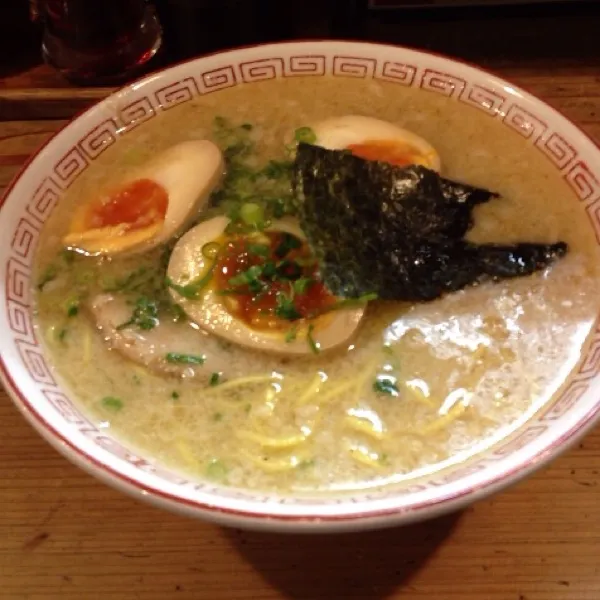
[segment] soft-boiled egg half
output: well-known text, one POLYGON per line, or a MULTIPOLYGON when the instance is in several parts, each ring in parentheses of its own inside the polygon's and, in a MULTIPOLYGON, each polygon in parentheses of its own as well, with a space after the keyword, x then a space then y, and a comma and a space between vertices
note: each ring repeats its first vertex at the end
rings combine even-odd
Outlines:
POLYGON ((302 231, 294 221, 276 221, 265 231, 247 234, 226 232, 231 221, 222 215, 199 224, 184 234, 174 247, 167 270, 172 298, 198 326, 226 340, 255 349, 293 355, 307 355, 331 349, 348 341, 356 330, 365 312, 365 305, 345 306, 329 293, 316 277, 316 263, 309 250, 302 231))
POLYGON ((224 160, 221 152, 215 144, 207 140, 197 140, 180 143, 169 148, 134 170, 115 186, 94 197, 86 199, 77 208, 71 221, 69 231, 63 239, 64 245, 75 250, 93 255, 143 251, 164 243, 183 229, 197 214, 207 201, 211 193, 220 182, 225 170, 224 160))
POLYGON ((314 144, 327 149, 336 150, 348 150, 353 154, 367 160, 375 160, 401 166, 405 166, 413 164, 421 165, 436 171, 440 170, 440 158, 436 150, 425 140, 416 134, 385 121, 365 116, 350 115, 330 119, 311 125, 310 128, 314 134, 313 139, 314 144))

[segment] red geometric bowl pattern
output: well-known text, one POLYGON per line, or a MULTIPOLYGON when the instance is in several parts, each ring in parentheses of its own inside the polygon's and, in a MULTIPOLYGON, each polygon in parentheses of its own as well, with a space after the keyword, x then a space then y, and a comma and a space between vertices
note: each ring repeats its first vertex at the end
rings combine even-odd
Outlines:
POLYGON ((32 264, 40 231, 64 191, 106 150, 133 129, 166 110, 204 94, 281 77, 333 76, 380 80, 419 88, 477 108, 518 133, 549 159, 583 205, 573 207, 586 212, 600 245, 600 188, 597 156, 594 170, 587 161, 592 154, 588 140, 563 119, 537 101, 492 76, 449 60, 402 49, 365 44, 307 42, 260 47, 215 55, 173 68, 118 93, 114 99, 93 109, 44 149, 12 188, 4 202, 13 209, 9 215, 3 207, 2 223, 9 246, 0 256, 3 262, 6 328, 2 348, 2 368, 8 388, 46 436, 64 440, 77 432, 101 451, 71 440, 67 452, 103 476, 132 487, 148 489, 154 500, 231 522, 239 517, 268 518, 277 523, 323 519, 327 522, 361 520, 371 524, 390 515, 396 522, 406 519, 408 514, 428 514, 467 501, 527 470, 523 462, 510 465, 508 459, 516 452, 528 449, 527 462, 530 466, 584 427, 598 411, 599 404, 590 402, 588 412, 568 417, 585 397, 590 397, 590 383, 600 372, 600 328, 596 328, 586 356, 559 396, 510 438, 474 460, 399 490, 377 491, 352 497, 308 498, 286 498, 221 488, 190 480, 137 455, 99 429, 82 414, 53 375, 34 332, 31 311, 32 264), (542 440, 556 423, 574 419, 574 426, 565 426, 551 439, 542 440), (24 198, 19 195, 28 176, 31 193, 24 198), (326 509, 333 504, 345 508, 342 512, 326 509), (32 400, 31 383, 37 390, 36 401, 32 400), (223 503, 215 517, 213 504, 223 503))

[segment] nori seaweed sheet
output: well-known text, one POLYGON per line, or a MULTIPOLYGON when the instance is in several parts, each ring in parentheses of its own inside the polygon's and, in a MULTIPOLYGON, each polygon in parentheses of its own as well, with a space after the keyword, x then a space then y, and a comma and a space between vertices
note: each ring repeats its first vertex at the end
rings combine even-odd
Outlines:
POLYGON ((473 224, 472 213, 474 207, 499 196, 493 192, 444 179, 432 170, 416 165, 401 167, 356 157, 345 151, 337 151, 300 143, 293 167, 293 184, 296 206, 302 227, 319 262, 323 281, 330 291, 337 296, 355 298, 375 292, 381 299, 413 301, 430 300, 485 279, 500 279, 527 275, 545 267, 568 251, 565 243, 500 245, 492 244, 477 245, 462 239, 473 224))

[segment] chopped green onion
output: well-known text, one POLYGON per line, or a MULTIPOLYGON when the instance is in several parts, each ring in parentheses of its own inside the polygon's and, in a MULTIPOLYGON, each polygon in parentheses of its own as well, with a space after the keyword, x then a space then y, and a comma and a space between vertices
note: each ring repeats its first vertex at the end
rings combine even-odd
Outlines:
POLYGON ((293 283, 294 292, 299 295, 305 294, 310 287, 315 283, 314 279, 307 277, 301 277, 293 283))
POLYGON ((116 397, 111 396, 107 396, 102 398, 101 402, 103 406, 107 409, 117 412, 123 408, 124 404, 122 400, 116 397))
POLYGON ((64 327, 60 329, 57 336, 59 341, 64 342, 65 339, 68 332, 68 328, 64 327))
POLYGON ((280 291, 276 298, 277 304, 275 308, 275 315, 283 319, 292 321, 301 318, 302 316, 298 311, 294 304, 293 300, 280 291))
POLYGON ((286 343, 290 343, 296 340, 297 334, 297 327, 293 326, 287 333, 285 337, 285 341, 286 343))
POLYGON ((136 301, 134 310, 130 319, 116 327, 117 331, 124 329, 132 325, 136 326, 142 330, 151 330, 159 324, 158 315, 158 303, 145 296, 140 296, 136 301))
POLYGON ((240 207, 240 211, 239 213, 240 217, 244 223, 250 226, 258 227, 263 224, 265 219, 264 210, 261 206, 255 203, 245 203, 240 207))
POLYGON ((270 249, 268 245, 262 244, 248 244, 247 248, 249 253, 253 254, 257 256, 266 257, 270 254, 270 249))
POLYGON ((283 232, 281 241, 275 251, 276 256, 281 259, 285 257, 291 250, 296 249, 301 247, 302 243, 299 239, 291 234, 283 232))
POLYGON ((371 293, 355 298, 350 298, 339 300, 334 304, 321 310, 311 314, 310 319, 332 311, 363 306, 369 302, 377 299, 378 295, 375 293, 371 293))
POLYGON ((222 480, 226 477, 228 470, 224 464, 218 459, 214 459, 206 466, 206 476, 211 479, 216 480, 222 480))
POLYGON ((208 242, 202 246, 202 255, 206 258, 210 260, 215 260, 219 253, 220 249, 220 245, 216 242, 208 242))
POLYGON ((208 284, 212 278, 216 262, 210 268, 206 273, 206 274, 189 283, 184 285, 176 284, 168 277, 165 278, 165 284, 184 298, 193 300, 198 298, 201 292, 208 284))
POLYGON ((314 325, 311 323, 308 328, 307 335, 307 339, 309 346, 314 354, 319 354, 320 352, 320 344, 314 340, 312 333, 313 333, 314 329, 314 325))
POLYGON ((171 395, 171 398, 174 399, 179 399, 180 395, 178 391, 173 391, 171 395))
POLYGON ((263 264, 262 271, 262 277, 269 279, 273 279, 277 274, 277 267, 275 263, 271 261, 268 261, 263 264))
POLYGON ((373 384, 373 388, 376 392, 393 396, 399 396, 399 391, 396 382, 396 378, 389 376, 378 376, 373 384))
POLYGON ((290 171, 292 165, 292 161, 280 161, 270 160, 268 164, 263 168, 260 174, 265 176, 266 178, 275 180, 280 179, 288 175, 290 171))
POLYGON ((58 268, 54 265, 49 265, 41 276, 38 282, 37 287, 38 291, 43 291, 46 284, 52 281, 56 278, 58 274, 58 268))
MULTIPOLYGON (((258 287, 262 289, 262 285, 258 279, 261 275, 263 271, 263 267, 259 265, 253 265, 246 270, 236 275, 228 280, 229 285, 236 287, 246 285, 252 286, 252 284, 258 284, 258 287)), ((256 292, 260 290, 252 290, 256 292)))
POLYGON ((69 265, 72 264, 77 256, 77 252, 67 249, 63 249, 61 253, 61 255, 65 263, 69 265))
POLYGON ((76 316, 79 312, 79 306, 80 302, 79 299, 72 299, 74 300, 70 300, 67 306, 67 315, 68 317, 72 317, 76 316))
POLYGON ((294 261, 286 260, 282 260, 277 266, 276 272, 277 274, 277 278, 283 280, 295 280, 299 278, 302 274, 302 270, 300 266, 294 261))
POLYGON ((210 386, 214 386, 213 387, 218 385, 220 381, 220 376, 221 374, 217 372, 213 372, 215 373, 212 373, 209 382, 210 386))
POLYGON ((194 355, 171 352, 166 354, 165 359, 166 357, 167 362, 176 364, 202 365, 206 360, 204 356, 194 355))
POLYGON ((302 143, 313 144, 317 141, 317 137, 314 131, 309 127, 301 127, 295 130, 295 140, 302 143))

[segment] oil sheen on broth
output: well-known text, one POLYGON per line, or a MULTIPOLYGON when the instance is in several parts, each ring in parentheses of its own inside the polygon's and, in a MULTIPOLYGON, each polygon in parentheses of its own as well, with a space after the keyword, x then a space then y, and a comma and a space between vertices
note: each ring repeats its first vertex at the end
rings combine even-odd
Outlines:
POLYGON ((72 297, 79 284, 89 292, 100 291, 146 265, 150 270, 161 261, 161 248, 127 258, 75 260, 51 276, 37 295, 38 325, 59 375, 65 379, 84 409, 104 428, 109 428, 146 455, 191 475, 238 487, 300 492, 348 490, 415 478, 466 458, 507 435, 555 394, 577 362, 597 314, 596 244, 582 211, 573 210, 575 197, 548 160, 511 130, 481 112, 430 93, 383 83, 304 78, 243 86, 203 97, 168 111, 124 137, 117 147, 109 148, 71 188, 44 229, 38 252, 38 278, 54 268, 74 206, 165 148, 185 140, 212 138, 214 118, 220 115, 237 124, 251 123, 256 153, 247 160, 257 165, 285 157, 285 142, 296 128, 338 115, 367 113, 407 128, 428 140, 441 155, 443 176, 498 191, 503 198, 477 208, 470 240, 485 242, 551 242, 561 238, 569 244, 570 252, 550 268, 527 277, 471 287, 428 303, 371 302, 355 337, 342 349, 329 354, 282 358, 205 336, 205 375, 197 379, 158 376, 109 349, 84 308, 72 297), (390 393, 382 393, 375 384, 390 375, 396 382, 390 393))

